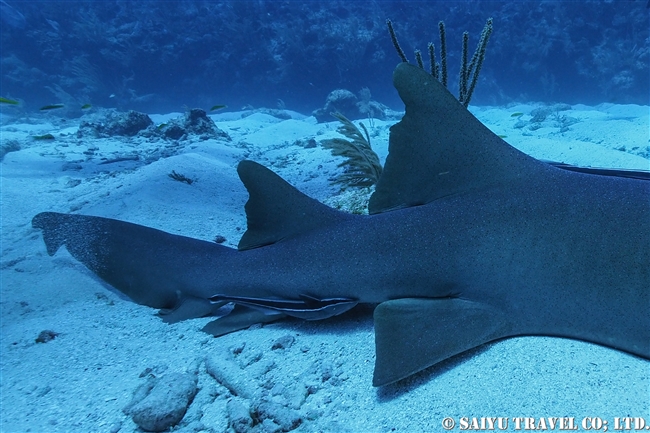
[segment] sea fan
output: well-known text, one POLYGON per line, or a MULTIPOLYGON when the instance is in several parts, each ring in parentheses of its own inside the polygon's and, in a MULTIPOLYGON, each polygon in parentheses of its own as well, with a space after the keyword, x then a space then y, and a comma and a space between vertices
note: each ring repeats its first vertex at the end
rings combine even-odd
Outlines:
POLYGON ((334 184, 343 184, 356 187, 366 187, 376 184, 382 172, 382 167, 378 156, 372 149, 368 132, 365 126, 361 122, 360 125, 365 135, 348 119, 342 113, 330 113, 339 120, 342 124, 337 128, 337 132, 347 137, 348 139, 339 138, 329 139, 321 141, 321 145, 325 148, 330 149, 333 156, 341 156, 346 159, 337 166, 344 167, 344 173, 330 181, 334 184))

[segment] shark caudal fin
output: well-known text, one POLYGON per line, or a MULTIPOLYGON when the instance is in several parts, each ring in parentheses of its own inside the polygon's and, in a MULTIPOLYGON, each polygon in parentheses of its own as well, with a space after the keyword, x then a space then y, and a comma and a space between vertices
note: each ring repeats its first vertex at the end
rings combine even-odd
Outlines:
POLYGON ((64 218, 60 218, 58 213, 48 212, 44 212, 36 215, 32 220, 32 226, 42 230, 44 242, 45 242, 48 255, 53 256, 63 244, 65 244, 67 237, 67 233, 70 233, 71 229, 69 225, 70 221, 68 221, 64 218))
POLYGON ((163 320, 171 322, 208 315, 217 307, 207 299, 210 293, 200 294, 194 271, 210 265, 204 263, 204 257, 231 254, 236 254, 235 250, 213 243, 171 234, 156 229, 112 219, 91 216, 45 212, 34 216, 32 226, 42 230, 48 254, 53 255, 64 244, 70 254, 103 280, 137 303, 159 309, 163 320))
POLYGON ((369 213, 374 214, 395 209, 425 204, 442 197, 488 187, 518 179, 529 178, 536 169, 543 169, 547 166, 512 147, 492 132, 479 121, 436 79, 419 67, 401 62, 393 73, 394 85, 405 105, 405 114, 401 121, 390 128, 389 151, 384 168, 369 203, 369 213))
POLYGON ((510 335, 510 328, 502 313, 487 305, 476 302, 458 299, 437 299, 405 298, 384 302, 378 305, 374 313, 376 353, 376 360, 373 381, 373 386, 383 386, 404 378, 450 357, 499 338, 510 335))

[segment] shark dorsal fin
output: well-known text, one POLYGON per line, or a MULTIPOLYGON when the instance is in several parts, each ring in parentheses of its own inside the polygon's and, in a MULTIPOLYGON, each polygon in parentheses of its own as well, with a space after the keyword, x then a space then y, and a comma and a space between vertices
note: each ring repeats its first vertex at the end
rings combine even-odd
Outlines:
POLYGON ((472 115, 440 82, 425 71, 411 64, 401 63, 393 73, 394 85, 405 105, 405 114, 400 122, 390 128, 389 152, 384 169, 369 203, 369 213, 373 214, 391 210, 424 204, 442 197, 503 183, 513 179, 529 176, 536 166, 542 170, 543 164, 515 149, 493 133, 472 115))
POLYGON ((249 194, 249 199, 245 206, 247 221, 247 230, 242 237, 238 246, 238 250, 245 250, 271 244, 283 239, 294 236, 309 230, 322 227, 349 217, 343 213, 329 207, 303 194, 271 170, 253 161, 244 160, 238 164, 238 173, 249 194))

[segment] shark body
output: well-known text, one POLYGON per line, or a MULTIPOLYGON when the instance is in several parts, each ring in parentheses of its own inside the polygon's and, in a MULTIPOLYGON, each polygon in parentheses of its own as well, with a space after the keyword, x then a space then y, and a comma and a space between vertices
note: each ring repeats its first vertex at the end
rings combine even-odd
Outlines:
POLYGON ((415 66, 400 64, 394 74, 394 83, 407 109, 404 118, 391 128, 389 155, 365 217, 338 212, 302 194, 270 170, 252 161, 242 161, 237 170, 251 197, 246 205, 248 228, 240 242, 238 250, 121 221, 97 217, 44 212, 34 217, 33 226, 42 229, 49 254, 54 254, 61 245, 97 275, 139 303, 168 311, 165 320, 174 321, 209 315, 226 302, 236 302, 237 308, 205 329, 217 335, 287 315, 316 320, 338 314, 360 303, 379 304, 374 312, 377 355, 373 383, 376 387, 397 381, 456 354, 493 340, 520 335, 547 335, 586 340, 650 359, 650 181, 586 174, 559 169, 518 152, 482 125, 436 80, 415 66))

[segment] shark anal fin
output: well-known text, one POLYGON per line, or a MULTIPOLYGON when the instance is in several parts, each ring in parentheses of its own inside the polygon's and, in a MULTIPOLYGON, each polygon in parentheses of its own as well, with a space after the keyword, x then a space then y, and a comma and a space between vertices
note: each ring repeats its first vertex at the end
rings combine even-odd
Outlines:
POLYGON ((357 305, 358 301, 354 299, 344 298, 333 298, 319 299, 306 295, 301 295, 301 300, 257 298, 222 295, 215 295, 209 298, 211 302, 230 302, 263 311, 275 312, 294 317, 306 320, 320 320, 341 314, 357 305))
POLYGON ((236 304, 232 311, 226 315, 210 322, 203 327, 202 331, 217 337, 240 330, 245 329, 255 324, 262 323, 267 323, 279 320, 286 317, 284 314, 278 313, 269 314, 256 309, 236 304))
POLYGON ((374 313, 376 352, 376 360, 373 381, 373 386, 383 386, 399 380, 455 355, 493 340, 509 335, 509 326, 502 314, 488 305, 456 298, 438 299, 406 298, 383 302, 377 306, 374 313))

